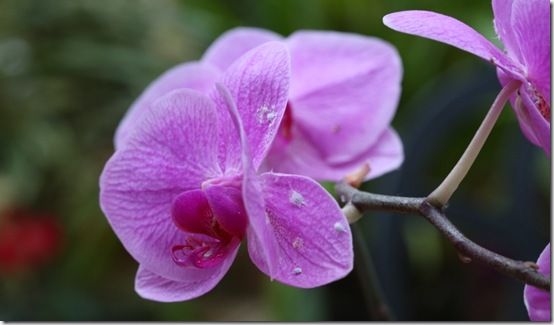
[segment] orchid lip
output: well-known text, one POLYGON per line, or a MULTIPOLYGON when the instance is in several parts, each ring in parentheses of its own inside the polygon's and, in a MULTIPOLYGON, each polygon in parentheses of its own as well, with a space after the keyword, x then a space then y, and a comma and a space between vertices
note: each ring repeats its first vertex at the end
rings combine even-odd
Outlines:
POLYGON ((171 255, 175 264, 186 267, 206 268, 218 265, 223 261, 230 251, 229 246, 233 242, 240 241, 246 232, 247 222, 247 217, 243 207, 240 175, 230 177, 222 177, 208 180, 202 183, 202 189, 192 190, 181 193, 174 199, 171 212, 174 224, 187 235, 185 240, 172 246, 171 255))
POLYGON ((174 245, 171 250, 171 255, 173 260, 177 265, 187 267, 192 266, 198 268, 208 268, 217 266, 224 260, 228 252, 228 243, 230 242, 220 240, 209 236, 195 235, 187 238, 184 245, 174 245))

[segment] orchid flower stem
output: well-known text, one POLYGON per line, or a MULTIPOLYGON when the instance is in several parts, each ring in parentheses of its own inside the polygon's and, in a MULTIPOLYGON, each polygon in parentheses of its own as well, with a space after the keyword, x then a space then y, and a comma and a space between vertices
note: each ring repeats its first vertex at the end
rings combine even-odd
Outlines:
POLYGON ((361 283, 369 314, 371 320, 384 321, 395 320, 389 308, 385 302, 380 284, 370 252, 367 246, 367 242, 364 237, 363 231, 360 224, 355 224, 351 226, 352 228, 354 240, 355 257, 356 255, 355 264, 357 273, 361 283))
POLYGON ((521 81, 514 80, 505 85, 500 92, 491 107, 467 148, 457 163, 448 175, 443 181, 427 198, 430 203, 436 206, 441 207, 445 205, 449 200, 467 174, 477 157, 497 120, 505 104, 509 98, 521 85, 521 81))

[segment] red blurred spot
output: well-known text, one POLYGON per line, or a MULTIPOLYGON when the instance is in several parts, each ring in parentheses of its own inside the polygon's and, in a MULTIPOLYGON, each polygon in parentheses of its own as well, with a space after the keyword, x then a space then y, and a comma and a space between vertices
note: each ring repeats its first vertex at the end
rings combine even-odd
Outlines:
POLYGON ((61 243, 61 227, 52 216, 42 214, 38 214, 20 210, 14 210, 0 216, 0 273, 15 273, 31 269, 39 266, 49 261, 57 252, 61 243))

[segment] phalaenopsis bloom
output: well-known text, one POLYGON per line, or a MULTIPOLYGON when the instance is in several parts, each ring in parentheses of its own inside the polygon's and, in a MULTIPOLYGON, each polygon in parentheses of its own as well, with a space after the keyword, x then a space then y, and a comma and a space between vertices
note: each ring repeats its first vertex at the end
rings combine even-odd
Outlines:
POLYGON ((281 42, 268 42, 244 54, 222 72, 201 64, 189 64, 178 68, 162 78, 170 83, 155 83, 139 100, 118 132, 117 150, 106 165, 101 177, 101 206, 111 225, 126 249, 140 264, 136 278, 136 291, 145 298, 161 301, 178 301, 194 298, 207 292, 217 284, 232 264, 242 239, 246 237, 250 256, 258 268, 272 278, 287 284, 300 287, 320 286, 343 277, 351 270, 353 258, 351 233, 347 221, 333 198, 316 182, 306 177, 258 171, 278 131, 287 106, 290 80, 290 59, 287 47, 281 42), (170 90, 185 86, 192 89, 170 90))
POLYGON ((428 38, 449 44, 476 55, 496 65, 499 79, 503 86, 514 80, 521 81, 521 86, 511 99, 512 106, 517 114, 522 131, 531 142, 542 148, 550 156, 550 126, 551 106, 550 85, 551 81, 550 56, 551 52, 550 33, 550 2, 546 0, 493 0, 494 24, 497 33, 504 46, 504 53, 472 28, 453 18, 432 12, 424 11, 407 11, 390 14, 384 17, 384 24, 396 30, 428 38))
MULTIPOLYGON (((191 62, 175 67, 154 81, 144 93, 133 105, 117 131, 116 146, 121 147, 125 142, 135 121, 148 110, 152 102, 164 94, 174 89, 189 88, 207 93, 213 84, 241 55, 261 44, 272 41, 283 41, 289 49, 291 57, 291 81, 284 115, 277 134, 261 169, 305 175, 320 180, 339 180, 367 163, 370 168, 368 179, 377 177, 398 167, 403 160, 402 144, 397 134, 390 126, 399 99, 402 70, 400 58, 393 47, 380 39, 347 33, 308 31, 299 31, 284 39, 279 35, 266 30, 251 28, 237 28, 227 32, 214 42, 200 62, 191 62)), ((259 121, 276 119, 272 107, 266 107, 254 112, 259 121)))
MULTIPOLYGON (((551 321, 551 293, 548 291, 528 285, 525 285, 524 292, 524 302, 529 314, 530 319, 533 321, 551 321)), ((550 277, 551 271, 551 255, 550 242, 540 255, 537 261, 538 271, 546 276, 550 277)))

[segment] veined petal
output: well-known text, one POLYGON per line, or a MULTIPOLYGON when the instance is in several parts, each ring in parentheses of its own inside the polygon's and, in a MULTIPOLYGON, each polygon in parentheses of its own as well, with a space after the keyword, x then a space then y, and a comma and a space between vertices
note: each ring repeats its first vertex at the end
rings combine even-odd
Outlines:
POLYGON ((353 263, 352 238, 348 223, 334 199, 317 183, 306 177, 293 175, 266 173, 259 178, 261 192, 257 196, 244 197, 245 201, 255 200, 264 205, 264 214, 249 215, 250 219, 259 219, 265 221, 257 223, 251 227, 263 227, 248 232, 248 248, 251 259, 263 272, 283 283, 299 287, 308 288, 320 286, 344 277, 351 271, 353 263), (260 232, 267 236, 259 236, 260 232), (268 256, 265 252, 272 252, 268 256))
POLYGON ((375 144, 370 149, 368 153, 360 156, 358 167, 363 164, 360 163, 364 160, 368 163, 370 170, 365 180, 376 178, 400 167, 404 159, 404 151, 402 142, 397 132, 393 128, 389 128, 383 132, 375 144))
MULTIPOLYGON (((243 202, 248 219, 248 225, 247 232, 248 240, 260 244, 253 246, 257 249, 256 254, 263 260, 265 267, 269 270, 268 273, 272 280, 275 273, 276 262, 278 257, 277 252, 274 248, 278 245, 274 234, 271 228, 267 227, 268 220, 265 210, 265 203, 260 194, 262 190, 260 179, 255 170, 252 164, 249 144, 240 115, 231 95, 225 87, 219 84, 215 87, 225 104, 229 112, 229 116, 238 134, 241 146, 241 156, 243 168, 242 193, 243 202)), ((253 244, 249 244, 249 248, 253 244)))
POLYGON ((152 272, 140 264, 135 281, 135 291, 142 297, 146 299, 162 302, 174 302, 192 299, 202 295, 211 290, 221 279, 227 272, 235 258, 239 247, 239 242, 235 241, 230 253, 222 263, 215 267, 202 269, 192 268, 183 269, 182 276, 180 281, 173 280, 165 278, 152 272))
POLYGON ((521 53, 518 41, 515 36, 511 21, 512 15, 513 0, 492 0, 492 5, 494 16, 494 26, 496 32, 503 44, 506 51, 509 56, 518 62, 522 63, 521 53))
MULTIPOLYGON (((510 98, 510 102, 513 109, 517 116, 521 131, 530 142, 542 148, 549 157, 550 153, 550 124, 541 114, 536 102, 531 98, 533 98, 531 86, 528 82, 523 82, 517 94, 512 95, 510 98)), ((497 74, 502 86, 504 86, 512 80, 512 79, 501 70, 497 68, 497 74)))
POLYGON ((186 88, 204 92, 211 88, 219 73, 217 70, 208 65, 197 62, 192 62, 179 65, 167 71, 151 83, 129 109, 117 128, 114 141, 116 149, 121 148, 127 141, 131 132, 136 126, 141 117, 151 106, 154 101, 173 90, 186 88))
POLYGON ((242 157, 244 172, 242 192, 245 209, 248 215, 249 225, 247 232, 249 253, 254 263, 273 279, 277 279, 284 283, 300 287, 315 287, 340 279, 350 272, 353 262, 352 236, 346 219, 334 199, 317 183, 308 177, 267 173, 260 176, 256 175, 250 159, 250 150, 247 137, 242 125, 242 121, 229 93, 226 93, 226 88, 217 86, 217 89, 229 110, 231 118, 242 144, 242 157), (288 243, 294 246, 288 247, 282 246, 288 243), (299 239, 290 236, 305 236, 299 239), (321 226, 328 224, 329 228, 321 226), (301 247, 296 251, 290 250, 301 247))
MULTIPOLYGON (((304 31, 292 34, 288 40, 291 53, 291 83, 290 106, 293 123, 311 145, 319 152, 319 156, 329 165, 346 164, 359 155, 368 151, 387 127, 394 116, 400 95, 402 70, 400 58, 394 47, 379 39, 345 33, 304 31)), ((292 142, 296 135, 292 134, 292 142)))
POLYGON ((402 164, 404 157, 402 142, 397 133, 391 128, 383 132, 374 144, 365 152, 351 159, 348 163, 340 164, 330 164, 324 161, 311 144, 300 135, 297 139, 288 143, 283 143, 278 137, 272 147, 260 170, 266 171, 273 170, 285 173, 305 175, 320 180, 337 181, 343 179, 347 175, 356 171, 365 164, 369 165, 370 171, 365 180, 373 179, 398 168, 402 164))
POLYGON ((273 32, 259 28, 243 27, 239 27, 227 31, 217 38, 206 51, 202 59, 203 62, 209 63, 223 71, 227 68, 242 55, 252 49, 262 44, 267 42, 280 40, 283 37, 273 32))
POLYGON ((386 15, 383 19, 385 25, 395 30, 402 32, 427 38, 451 45, 480 57, 490 62, 501 68, 506 72, 518 77, 523 80, 521 68, 518 64, 513 62, 494 45, 471 27, 451 17, 434 12, 414 10, 398 12, 386 15))
POLYGON ((115 232, 125 247, 134 258, 147 269, 168 279, 179 280, 188 274, 172 262, 171 247, 185 241, 185 233, 177 228, 172 220, 171 211, 173 200, 182 192, 200 188, 202 181, 218 176, 222 172, 218 169, 217 158, 217 135, 215 107, 208 98, 192 90, 177 90, 163 97, 153 104, 150 110, 142 117, 129 137, 129 142, 114 154, 105 166, 100 179, 100 205, 115 232))
MULTIPOLYGON (((524 302, 529 314, 530 319, 533 321, 544 321, 548 322, 551 321, 551 292, 528 285, 525 285, 524 290, 524 302)), ((539 267, 538 271, 546 276, 550 276, 551 271, 550 266, 551 257, 550 242, 540 255, 537 261, 539 267)))
MULTIPOLYGON (((246 53, 228 69, 222 77, 221 82, 229 91, 237 107, 249 144, 253 168, 257 169, 268 150, 276 134, 284 112, 287 101, 290 76, 290 63, 288 50, 282 42, 268 42, 246 53)), ((218 115, 222 127, 218 130, 223 144, 220 148, 220 160, 225 170, 231 169, 240 166, 241 148, 236 130, 227 126, 233 125, 227 108, 219 92, 214 89, 212 97, 220 109, 218 115)))
POLYGON ((520 93, 523 103, 522 112, 518 112, 518 116, 520 123, 524 123, 532 131, 537 142, 535 144, 539 145, 545 152, 550 157, 551 144, 550 127, 550 123, 541 115, 537 104, 530 93, 532 91, 523 84, 520 89, 520 93))
POLYGON ((511 25, 513 29, 513 34, 519 45, 523 62, 527 73, 526 77, 537 89, 550 106, 551 93, 550 95, 551 71, 550 65, 551 55, 550 18, 550 1, 546 0, 514 0, 506 2, 513 2, 511 17, 511 25))

